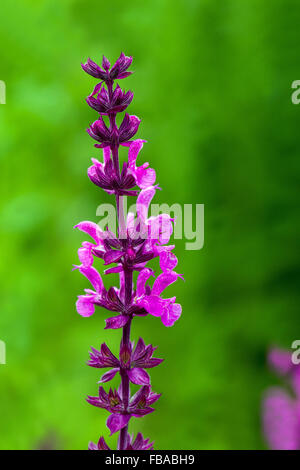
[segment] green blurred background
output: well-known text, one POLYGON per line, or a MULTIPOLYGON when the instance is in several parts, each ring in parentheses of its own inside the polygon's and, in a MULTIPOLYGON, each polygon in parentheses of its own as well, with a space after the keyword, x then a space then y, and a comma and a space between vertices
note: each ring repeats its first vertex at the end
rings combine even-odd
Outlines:
MULTIPOLYGON (((84 128, 97 117, 84 101, 96 81, 82 72, 80 65, 89 56, 99 62, 103 53, 114 61, 122 50, 133 57, 135 74, 121 83, 136 93, 129 112, 143 118, 138 136, 149 140, 140 157, 156 168, 162 190, 154 202, 205 204, 205 247, 199 251, 185 251, 185 240, 177 242, 178 269, 186 278, 171 289, 183 306, 183 316, 171 330, 152 317, 134 322, 133 338, 143 335, 146 341, 159 346, 157 355, 166 361, 152 372, 153 389, 163 394, 155 412, 142 420, 132 419, 130 428, 156 440, 156 449, 259 449, 265 446, 260 427, 260 403, 263 390, 275 381, 264 363, 269 344, 289 347, 294 339, 299 339, 299 259, 296 248, 299 225, 299 151, 300 106, 291 104, 291 83, 300 77, 300 6, 298 0, 163 0, 106 2, 99 0, 2 0, 0 26, 0 77, 7 85, 6 105, 0 105, 1 210, 0 337, 7 345, 7 365, 0 365, 0 449, 27 449, 38 448, 85 449, 89 440, 96 441, 105 429, 106 412, 87 405, 84 396, 96 393, 99 371, 85 366, 90 345, 97 347, 105 340, 116 352, 121 331, 103 331, 105 312, 100 309, 89 319, 82 318, 75 312, 75 299, 88 282, 70 267, 77 262, 77 249, 85 237, 71 228, 81 220, 96 220, 96 206, 109 199, 89 181, 85 173, 91 157, 98 154, 84 128)), ((114 438, 108 438, 109 445, 114 445, 114 438)))

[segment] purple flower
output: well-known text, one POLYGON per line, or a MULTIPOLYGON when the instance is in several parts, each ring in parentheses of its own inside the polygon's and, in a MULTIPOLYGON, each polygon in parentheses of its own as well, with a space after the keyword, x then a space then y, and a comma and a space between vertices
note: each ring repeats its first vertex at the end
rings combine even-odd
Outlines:
POLYGON ((83 242, 82 247, 79 248, 78 252, 78 256, 80 261, 83 266, 88 267, 93 264, 93 259, 92 250, 96 248, 98 255, 100 252, 104 254, 104 240, 106 235, 97 224, 87 221, 83 221, 75 226, 75 227, 91 236, 95 242, 95 244, 88 242, 83 242))
POLYGON ((119 142, 123 144, 128 143, 130 140, 137 132, 141 121, 138 117, 134 115, 130 115, 126 113, 124 118, 120 126, 119 131, 119 142))
POLYGON ((101 377, 99 383, 104 383, 113 379, 118 372, 126 374, 131 382, 138 385, 150 385, 150 378, 148 373, 143 369, 157 367, 164 359, 152 358, 153 354, 156 349, 151 345, 146 346, 142 338, 139 338, 138 342, 134 350, 131 342, 129 346, 123 344, 120 350, 120 359, 118 360, 111 352, 105 343, 101 344, 100 352, 93 348, 90 354, 90 358, 88 365, 98 368, 113 367, 101 377))
POLYGON ((156 178, 156 174, 155 170, 149 167, 149 163, 147 162, 140 166, 136 166, 136 162, 138 155, 140 151, 143 147, 144 140, 138 139, 131 142, 129 147, 128 158, 128 162, 129 168, 132 172, 135 178, 136 184, 142 189, 149 187, 154 185, 156 178))
POLYGON ((150 276, 150 274, 147 268, 139 273, 137 282, 136 301, 137 304, 142 307, 153 316, 160 317, 164 325, 168 327, 173 326, 176 320, 178 320, 181 315, 182 309, 180 304, 176 303, 176 297, 165 299, 161 297, 162 292, 171 284, 175 282, 180 275, 173 271, 168 270, 159 275, 155 281, 151 290, 147 289, 146 288, 145 284, 150 276))
POLYGON ((132 58, 131 56, 127 56, 126 57, 124 53, 121 53, 120 57, 118 59, 111 69, 110 72, 110 79, 113 80, 125 78, 132 74, 132 72, 128 72, 127 70, 131 64, 132 62, 132 58))
MULTIPOLYGON (((137 191, 130 190, 136 186, 136 181, 126 162, 124 162, 122 170, 121 175, 119 175, 114 171, 112 160, 108 159, 104 164, 95 159, 92 159, 93 165, 88 168, 88 176, 92 182, 96 185, 100 187, 110 194, 116 194, 120 196, 137 196, 137 191)), ((111 153, 109 147, 103 149, 107 154, 111 153)))
POLYGON ((87 129, 88 134, 95 140, 101 143, 99 144, 95 144, 95 147, 99 148, 103 148, 109 146, 113 139, 112 131, 107 127, 101 115, 100 118, 90 125, 90 128, 87 129))
MULTIPOLYGON (((182 276, 175 271, 178 261, 173 251, 175 247, 169 243, 173 230, 174 221, 169 214, 149 215, 149 207, 158 187, 156 183, 156 173, 147 161, 138 166, 137 159, 145 140, 135 138, 141 121, 137 116, 126 113, 127 108, 132 101, 134 94, 130 91, 124 92, 119 85, 114 86, 114 80, 125 78, 131 74, 128 69, 133 59, 122 53, 113 66, 104 55, 101 66, 89 59, 82 67, 86 72, 99 80, 91 94, 87 98, 87 104, 99 114, 98 119, 91 124, 87 131, 91 138, 96 141, 95 147, 102 150, 103 158, 93 158, 87 173, 90 181, 110 195, 115 197, 118 216, 118 228, 114 234, 108 229, 102 230, 96 223, 85 221, 80 223, 75 227, 89 235, 92 240, 84 241, 78 251, 79 265, 73 266, 90 281, 93 289, 85 289, 85 294, 79 296, 76 305, 78 313, 84 317, 92 316, 97 305, 115 314, 105 320, 105 329, 122 329, 122 338, 118 357, 112 353, 106 343, 102 343, 99 351, 92 347, 88 365, 99 369, 108 368, 101 378, 99 382, 106 383, 119 376, 122 382, 117 390, 110 389, 107 393, 101 385, 97 396, 88 396, 87 401, 94 406, 109 411, 107 426, 112 434, 119 432, 118 450, 144 450, 153 449, 153 445, 139 433, 134 440, 127 431, 131 417, 142 417, 154 411, 153 405, 160 396, 151 390, 149 369, 158 366, 163 360, 152 356, 156 349, 150 344, 146 345, 141 337, 135 345, 130 339, 131 323, 136 316, 142 317, 150 314, 160 318, 165 326, 172 326, 181 314, 181 306, 176 301, 176 297, 162 298, 164 290, 182 276), (117 274, 119 278, 119 286, 105 288, 100 274, 95 266, 98 258, 106 268, 104 274, 117 274), (130 213, 125 217, 122 196, 136 196, 137 215, 130 213), (120 166, 119 155, 120 146, 128 147, 128 159, 120 166), (148 263, 155 258, 159 258, 159 265, 162 272, 157 276, 148 263), (132 397, 129 383, 142 386, 132 397), (151 276, 156 277, 151 288, 148 282, 151 276), (122 119, 117 121, 117 113, 125 113, 122 119), (139 272, 135 283, 133 276, 134 270, 139 272)), ((90 441, 89 450, 110 450, 102 436, 96 444, 90 441)))
POLYGON ((300 450, 300 369, 299 365, 294 365, 291 360, 291 354, 284 350, 277 348, 272 348, 268 356, 268 361, 273 370, 281 377, 285 379, 292 389, 293 395, 281 387, 272 387, 265 393, 263 401, 263 430, 270 448, 276 450, 300 450))
POLYGON ((89 58, 86 63, 82 65, 83 70, 92 76, 106 82, 109 82, 113 80, 125 78, 129 76, 132 72, 127 71, 132 62, 132 57, 128 57, 122 52, 120 56, 114 65, 110 69, 110 63, 105 56, 103 56, 102 67, 98 65, 89 58))
POLYGON ((155 410, 150 406, 157 401, 161 395, 153 392, 152 391, 150 386, 143 386, 133 395, 129 402, 128 406, 124 408, 124 402, 121 397, 119 391, 110 389, 108 395, 102 386, 100 386, 98 396, 87 396, 87 402, 93 406, 105 409, 111 413, 107 421, 107 425, 111 432, 113 434, 123 428, 127 425, 131 417, 142 417, 154 411, 155 410))
POLYGON ((153 444, 155 443, 151 442, 149 444, 149 439, 144 439, 143 435, 140 433, 138 433, 135 439, 135 441, 133 435, 131 437, 128 433, 127 436, 127 445, 126 450, 153 450, 153 444))
MULTIPOLYGON (((149 443, 149 439, 144 439, 143 435, 139 432, 134 440, 134 435, 130 436, 128 432, 127 435, 126 442, 126 446, 125 450, 153 450, 153 442, 149 443)), ((97 444, 90 442, 88 448, 90 450, 110 450, 110 449, 107 445, 103 437, 100 437, 100 438, 97 444)))
POLYGON ((160 398, 161 394, 157 394, 151 390, 150 386, 145 385, 140 388, 130 400, 128 409, 131 416, 137 417, 141 417, 154 411, 154 409, 150 406, 153 404, 160 398))
POLYGON ((97 350, 93 348, 91 348, 90 356, 90 360, 88 361, 88 365, 92 367, 99 368, 114 367, 118 367, 119 365, 119 361, 113 354, 105 343, 104 342, 101 346, 100 351, 97 350))
MULTIPOLYGON (((91 283, 95 290, 89 289, 85 289, 85 295, 79 295, 76 304, 77 311, 81 316, 88 317, 94 314, 96 305, 100 306, 108 310, 118 312, 125 312, 125 307, 118 294, 118 289, 113 287, 112 287, 107 291, 104 286, 101 276, 93 266, 86 267, 82 265, 80 266, 75 266, 91 283)), ((129 319, 129 317, 123 314, 111 319, 107 319, 106 322, 120 320, 120 318, 124 318, 122 325, 123 327, 129 319)), ((122 326, 109 326, 109 328, 118 328, 122 326)))
POLYGON ((110 99, 108 91, 102 86, 100 87, 97 85, 91 94, 86 100, 89 106, 95 110, 100 114, 107 115, 111 113, 116 113, 124 111, 129 105, 133 98, 133 93, 130 91, 124 93, 118 85, 114 90, 110 99), (97 95, 94 97, 95 93, 97 95))
POLYGON ((110 449, 107 445, 103 437, 100 437, 100 438, 97 444, 91 441, 88 446, 88 450, 110 450, 110 449))
POLYGON ((78 299, 76 304, 76 308, 79 314, 85 317, 91 316, 95 310, 95 304, 104 306, 104 294, 106 291, 104 287, 102 279, 100 275, 96 269, 91 266, 89 267, 79 266, 78 268, 81 273, 90 281, 95 290, 85 289, 86 295, 82 295, 78 296, 78 299))
POLYGON ((270 349, 268 356, 268 363, 271 368, 280 376, 284 376, 289 373, 294 369, 294 366, 291 359, 291 353, 285 350, 279 348, 273 347, 275 348, 270 349))
POLYGON ((95 148, 104 148, 108 146, 116 146, 120 144, 127 145, 132 137, 137 133, 140 124, 140 120, 137 116, 126 114, 119 128, 114 128, 112 129, 108 128, 104 121, 101 115, 98 120, 91 124, 87 131, 90 136, 95 140, 99 142, 99 144, 95 144, 95 148))
POLYGON ((156 257, 160 256, 160 266, 163 271, 171 271, 177 266, 177 259, 175 254, 171 252, 175 245, 163 245, 168 242, 172 232, 172 219, 167 215, 163 218, 160 216, 144 220, 140 219, 144 214, 141 203, 150 191, 153 195, 154 188, 150 187, 145 190, 141 191, 138 198, 139 202, 138 208, 139 218, 135 218, 132 212, 128 214, 125 237, 119 238, 111 232, 107 231, 103 231, 95 224, 91 222, 83 222, 75 226, 77 228, 89 234, 95 241, 96 245, 90 242, 84 242, 78 252, 81 263, 86 267, 92 265, 95 257, 103 259, 105 265, 117 263, 117 267, 107 269, 105 274, 112 272, 122 272, 124 267, 126 266, 133 270, 141 271, 145 266, 148 261, 156 257))

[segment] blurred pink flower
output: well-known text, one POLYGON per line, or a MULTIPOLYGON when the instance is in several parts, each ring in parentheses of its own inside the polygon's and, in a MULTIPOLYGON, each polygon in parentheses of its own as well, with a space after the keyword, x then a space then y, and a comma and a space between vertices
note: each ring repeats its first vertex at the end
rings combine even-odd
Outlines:
POLYGON ((300 365, 296 365, 292 363, 292 353, 278 348, 272 348, 269 353, 268 358, 268 362, 271 368, 276 372, 279 377, 283 378, 287 386, 285 388, 279 386, 270 388, 265 394, 263 400, 263 429, 266 440, 270 448, 274 450, 300 450, 300 365))

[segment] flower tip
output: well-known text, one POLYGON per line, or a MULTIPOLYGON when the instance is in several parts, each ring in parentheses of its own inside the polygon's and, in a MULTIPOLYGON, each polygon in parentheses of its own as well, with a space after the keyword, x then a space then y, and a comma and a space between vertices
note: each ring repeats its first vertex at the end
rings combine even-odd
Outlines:
POLYGON ((102 65, 105 70, 108 71, 111 65, 108 59, 103 55, 102 65))

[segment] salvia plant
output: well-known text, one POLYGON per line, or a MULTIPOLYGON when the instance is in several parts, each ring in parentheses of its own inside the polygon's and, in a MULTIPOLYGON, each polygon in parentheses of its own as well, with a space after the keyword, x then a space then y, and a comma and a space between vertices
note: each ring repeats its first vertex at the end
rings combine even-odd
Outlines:
POLYGON ((268 361, 271 368, 285 383, 285 387, 279 386, 271 387, 265 394, 263 402, 263 426, 266 439, 270 448, 276 450, 300 450, 300 365, 293 364, 290 352, 277 348, 272 348, 269 353, 268 357, 268 361))
MULTIPOLYGON (((97 396, 87 396, 87 402, 94 406, 109 411, 107 426, 112 434, 119 432, 118 443, 118 450, 140 450, 153 449, 153 444, 140 433, 133 437, 128 432, 128 425, 132 417, 140 418, 154 411, 153 404, 159 399, 160 395, 152 391, 150 377, 146 370, 159 365, 163 360, 152 356, 157 349, 140 338, 135 345, 130 337, 131 325, 134 318, 149 315, 160 317, 163 324, 169 328, 181 315, 181 305, 176 302, 176 297, 164 298, 163 291, 181 276, 174 271, 178 260, 172 250, 176 247, 168 244, 172 233, 174 220, 167 213, 149 217, 149 207, 157 189, 155 170, 149 167, 148 163, 138 165, 137 158, 146 140, 134 139, 140 124, 140 119, 134 115, 125 114, 119 127, 116 120, 118 113, 124 112, 133 99, 133 92, 123 91, 115 81, 128 77, 133 72, 127 71, 132 62, 132 57, 126 57, 123 52, 114 65, 104 56, 101 67, 90 59, 81 67, 86 72, 100 81, 86 100, 89 106, 99 113, 99 117, 87 130, 90 137, 96 141, 95 147, 101 149, 101 161, 92 158, 92 164, 88 169, 88 178, 97 186, 115 197, 118 226, 115 234, 107 227, 100 228, 98 224, 88 221, 81 222, 75 227, 90 236, 93 241, 84 241, 78 252, 80 265, 75 266, 88 280, 94 289, 85 289, 85 294, 79 296, 76 304, 77 312, 85 318, 94 314, 96 307, 101 307, 111 313, 106 320, 105 329, 122 329, 119 353, 115 355, 104 342, 99 349, 91 349, 88 365, 92 367, 110 369, 101 376, 100 383, 110 382, 118 373, 120 378, 120 387, 116 390, 111 388, 106 392, 101 384, 97 396), (118 273, 119 286, 106 289, 101 276, 94 266, 94 261, 100 258, 106 267, 104 274, 118 273), (136 213, 124 213, 124 199, 126 197, 136 197, 136 213), (147 266, 148 261, 158 257, 161 272, 156 275, 154 270, 147 266), (128 157, 121 167, 119 160, 120 145, 124 147, 128 157), (131 394, 130 383, 140 386, 136 394, 131 394), (149 282, 151 277, 155 278, 151 288, 149 282)), ((97 443, 90 442, 89 450, 106 450, 110 449, 102 436, 97 443)))

